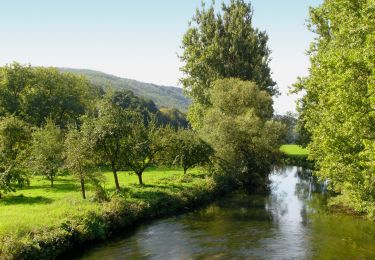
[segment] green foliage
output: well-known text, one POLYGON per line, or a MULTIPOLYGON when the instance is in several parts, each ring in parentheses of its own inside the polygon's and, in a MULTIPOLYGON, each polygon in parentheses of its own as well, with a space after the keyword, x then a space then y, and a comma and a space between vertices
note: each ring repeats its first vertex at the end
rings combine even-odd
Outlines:
POLYGON ((321 6, 310 10, 310 29, 318 35, 312 45, 309 53, 311 62, 310 75, 306 78, 300 79, 295 89, 307 92, 303 98, 301 104, 303 115, 303 125, 311 136, 309 147, 311 159, 315 160, 318 168, 316 174, 323 180, 329 180, 330 188, 342 196, 339 201, 359 212, 363 212, 375 216, 375 178, 373 167, 375 120, 373 109, 375 98, 374 94, 375 78, 375 4, 373 0, 326 0, 321 6))
POLYGON ((210 158, 213 154, 213 149, 208 144, 198 137, 198 135, 193 131, 189 129, 179 129, 171 138, 170 142, 170 146, 168 148, 168 155, 165 155, 165 157, 170 158, 172 164, 183 168, 185 173, 191 168, 196 166, 201 165, 201 166, 210 162, 210 158))
POLYGON ((0 118, 0 199, 1 197, 1 191, 7 192, 14 191, 16 186, 21 187, 28 183, 28 177, 22 163, 26 155, 25 152, 29 144, 31 137, 31 130, 29 125, 16 117, 12 116, 8 117, 0 118))
POLYGON ((272 98, 267 92, 258 88, 255 83, 243 81, 236 79, 223 79, 213 83, 210 92, 212 106, 207 111, 203 119, 203 123, 200 132, 203 139, 209 143, 213 147, 220 166, 227 174, 233 175, 236 180, 249 189, 258 189, 265 186, 265 182, 271 167, 276 161, 283 134, 285 130, 283 125, 279 122, 272 120, 272 98))
POLYGON ((35 174, 41 174, 51 181, 51 187, 53 187, 53 182, 63 165, 63 148, 64 150, 63 141, 63 134, 59 127, 55 125, 54 121, 48 120, 45 125, 41 128, 35 131, 32 136, 32 141, 30 149, 30 164, 35 174))
POLYGON ((155 118, 153 118, 146 124, 142 121, 134 122, 129 136, 128 137, 126 153, 125 160, 125 165, 131 168, 134 173, 138 176, 140 186, 143 185, 142 175, 145 170, 150 164, 154 163, 157 155, 164 150, 165 150, 169 143, 170 133, 172 130, 169 128, 159 128, 155 118))
POLYGON ((283 145, 279 148, 282 154, 282 160, 285 165, 289 165, 296 166, 304 167, 306 169, 314 169, 314 165, 313 161, 308 160, 309 150, 301 146, 297 145, 292 145, 288 144, 290 145, 283 145))
POLYGON ((228 5, 223 3, 222 8, 222 13, 216 15, 213 4, 206 10, 204 3, 201 10, 197 10, 183 39, 182 44, 183 54, 179 57, 184 64, 181 70, 185 76, 180 80, 186 92, 192 98, 193 102, 192 106, 189 111, 189 118, 193 126, 196 128, 200 126, 200 120, 205 108, 210 105, 209 91, 212 83, 218 79, 233 77, 255 82, 261 90, 265 90, 271 95, 278 93, 275 87, 276 83, 272 80, 269 65, 269 58, 270 52, 267 46, 268 37, 266 33, 254 28, 252 22, 253 13, 251 5, 242 0, 231 0, 228 5))
POLYGON ((114 93, 110 95, 110 99, 112 103, 124 109, 133 111, 139 113, 144 117, 144 121, 147 122, 152 116, 153 115, 157 114, 158 110, 158 109, 155 104, 152 100, 148 100, 135 96, 133 92, 128 90, 122 90, 120 91, 114 91, 114 93))
POLYGON ((280 122, 286 126, 286 133, 283 139, 283 143, 288 144, 294 144, 298 142, 300 138, 298 133, 296 129, 297 125, 297 117, 294 113, 290 112, 288 112, 284 115, 275 115, 274 118, 275 120, 280 122))
MULTIPOLYGON (((118 190, 117 171, 125 167, 127 162, 143 161, 135 156, 144 157, 144 152, 134 149, 133 154, 125 151, 137 147, 131 139, 137 137, 135 124, 132 128, 133 123, 141 122, 146 127, 155 116, 162 126, 170 125, 174 127, 188 127, 185 115, 176 109, 164 109, 160 112, 154 102, 135 96, 131 90, 114 91, 110 90, 106 93, 101 92, 100 88, 92 86, 84 77, 75 75, 71 73, 60 73, 57 69, 26 66, 15 63, 0 68, 0 116, 14 114, 23 120, 36 127, 45 126, 35 132, 31 149, 31 159, 25 164, 25 168, 32 167, 34 171, 42 173, 50 179, 53 187, 53 180, 62 164, 61 152, 62 134, 57 132, 65 131, 68 125, 74 125, 79 128, 83 120, 85 121, 80 133, 88 136, 90 149, 95 150, 93 157, 95 162, 109 164, 112 168, 118 190), (52 121, 58 125, 53 130, 50 126, 52 121), (126 156, 132 155, 132 160, 128 160, 126 156), (98 107, 94 107, 96 103, 100 103, 98 107), (103 100, 98 102, 99 97, 103 100), (129 146, 133 142, 133 147, 129 146)), ((14 182, 16 177, 21 182, 21 170, 17 170, 12 166, 3 163, 1 168, 3 173, 2 183, 14 182)), ((77 171, 78 165, 71 166, 73 174, 80 176, 81 186, 84 191, 84 176, 83 171, 77 171)), ((147 143, 148 141, 139 139, 148 136, 140 133, 137 141, 147 143)), ((13 150, 4 148, 4 151, 10 152, 13 150)), ((71 149, 79 149, 71 144, 71 149)), ((72 156, 69 164, 73 163, 72 156)), ((17 137, 15 131, 13 137, 17 137)))
POLYGON ((68 123, 76 123, 79 117, 84 114, 87 109, 89 109, 97 94, 96 90, 82 77, 76 76, 70 73, 60 73, 57 69, 51 68, 24 66, 17 63, 13 63, 4 67, 0 68, 0 115, 15 115, 29 123, 36 126, 42 126, 48 117, 61 127, 65 127, 68 123))
POLYGON ((187 121, 186 114, 176 109, 162 108, 160 108, 158 115, 158 121, 161 125, 166 126, 168 125, 176 129, 181 128, 188 128, 189 126, 189 122, 187 121))
POLYGON ((15 161, 25 154, 24 152, 28 146, 31 139, 31 129, 29 125, 23 121, 14 116, 5 117, 1 118, 0 123, 0 147, 1 157, 6 160, 15 161))
POLYGON ((117 90, 112 93, 108 92, 108 96, 112 103, 126 110, 130 110, 143 116, 145 125, 149 121, 156 117, 159 124, 165 126, 169 125, 175 128, 181 127, 186 128, 188 127, 188 123, 185 114, 175 108, 162 108, 158 109, 155 104, 152 100, 147 100, 143 98, 135 96, 133 92, 129 90, 123 90, 119 91, 117 90))
POLYGON ((21 115, 21 96, 30 83, 32 75, 32 68, 29 66, 23 66, 17 63, 13 63, 0 69, 0 115, 12 114, 21 115))
POLYGON ((95 164, 93 147, 90 142, 90 138, 89 133, 85 132, 84 129, 79 130, 72 127, 66 135, 64 146, 65 146, 65 166, 71 174, 77 178, 80 182, 81 186, 82 196, 85 200, 86 196, 85 189, 85 183, 87 179, 95 179, 94 172, 95 172, 94 168, 95 164))
MULTIPOLYGON (((306 115, 308 104, 313 101, 309 97, 309 95, 305 95, 304 97, 297 101, 297 105, 298 119, 295 128, 295 132, 297 133, 298 137, 296 141, 296 143, 304 147, 306 147, 311 141, 311 133, 307 130, 306 125, 306 121, 307 117, 306 115)), ((294 88, 292 92, 297 93, 303 89, 304 89, 305 81, 306 79, 302 78, 298 78, 297 82, 293 85, 294 88)))
POLYGON ((120 190, 120 186, 118 180, 117 171, 125 167, 126 157, 128 146, 129 138, 132 128, 133 123, 137 123, 141 118, 136 114, 128 110, 125 110, 118 106, 107 100, 103 100, 98 104, 97 109, 96 117, 92 118, 87 117, 84 119, 83 128, 91 135, 91 144, 101 162, 109 165, 112 169, 117 190, 120 190))

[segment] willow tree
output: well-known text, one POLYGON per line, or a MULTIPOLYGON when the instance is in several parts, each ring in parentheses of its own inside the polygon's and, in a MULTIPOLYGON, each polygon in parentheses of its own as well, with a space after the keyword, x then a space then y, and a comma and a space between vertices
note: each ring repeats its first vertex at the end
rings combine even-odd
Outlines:
POLYGON ((375 161, 373 155, 375 151, 375 115, 374 111, 375 103, 375 2, 371 0, 327 0, 320 6, 310 10, 310 29, 317 34, 316 40, 312 43, 309 54, 311 63, 310 74, 307 78, 300 79, 296 86, 296 90, 304 90, 306 94, 301 101, 302 107, 303 123, 311 137, 311 142, 309 146, 311 158, 316 161, 317 169, 316 173, 321 179, 330 181, 330 188, 341 195, 335 200, 360 212, 366 212, 371 215, 375 216, 375 161))
POLYGON ((212 82, 218 79, 227 78, 239 78, 243 80, 255 82, 259 88, 268 92, 271 96, 277 94, 276 84, 272 79, 269 65, 270 57, 270 51, 267 45, 268 37, 266 32, 254 28, 252 20, 253 14, 251 5, 242 0, 231 0, 229 4, 222 4, 221 12, 216 15, 213 3, 207 10, 203 4, 201 10, 197 9, 196 13, 192 20, 188 29, 183 38, 182 45, 183 54, 179 57, 184 64, 181 69, 185 76, 180 80, 186 93, 191 97, 193 102, 189 112, 189 118, 194 128, 199 128, 204 109, 211 105, 209 94, 212 82))
POLYGON ((267 177, 270 171, 271 167, 278 159, 279 149, 285 129, 283 124, 272 119, 273 112, 271 96, 264 90, 259 89, 254 82, 244 81, 237 79, 225 79, 215 81, 212 85, 210 92, 212 105, 208 108, 202 121, 202 127, 199 132, 203 139, 207 142, 214 148, 216 158, 218 158, 218 165, 227 173, 232 176, 239 184, 252 191, 259 190, 263 190, 266 184, 267 177))

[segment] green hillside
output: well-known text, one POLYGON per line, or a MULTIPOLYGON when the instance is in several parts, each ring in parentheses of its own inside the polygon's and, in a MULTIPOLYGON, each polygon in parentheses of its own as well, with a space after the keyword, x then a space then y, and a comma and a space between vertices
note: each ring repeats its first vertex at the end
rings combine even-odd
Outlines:
POLYGON ((130 79, 122 78, 101 72, 92 70, 84 69, 60 68, 58 69, 62 71, 85 75, 93 84, 104 87, 111 86, 116 89, 127 89, 133 91, 136 95, 144 98, 153 100, 158 107, 176 108, 182 111, 186 111, 190 103, 190 100, 184 96, 183 91, 181 88, 167 86, 163 86, 157 85, 150 83, 146 83, 130 79))

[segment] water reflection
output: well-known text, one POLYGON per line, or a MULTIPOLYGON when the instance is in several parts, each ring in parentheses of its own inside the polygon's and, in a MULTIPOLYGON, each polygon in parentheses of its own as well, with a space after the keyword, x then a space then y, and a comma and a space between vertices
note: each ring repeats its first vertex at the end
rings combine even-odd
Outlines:
POLYGON ((236 193, 205 208, 188 214, 157 221, 140 227, 133 235, 107 243, 91 250, 84 255, 83 259, 226 259, 230 258, 263 259, 300 259, 321 258, 325 259, 338 258, 375 258, 375 228, 372 222, 347 216, 333 215, 326 210, 325 203, 326 197, 324 191, 324 185, 319 184, 312 176, 310 171, 294 167, 289 167, 281 170, 275 170, 270 178, 272 185, 270 194, 265 196, 236 193))

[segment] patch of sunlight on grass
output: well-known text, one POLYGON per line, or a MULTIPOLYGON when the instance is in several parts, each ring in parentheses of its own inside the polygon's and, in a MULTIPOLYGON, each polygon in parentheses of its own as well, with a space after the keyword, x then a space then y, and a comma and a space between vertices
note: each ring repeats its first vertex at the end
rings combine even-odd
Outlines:
POLYGON ((309 153, 308 149, 301 147, 303 146, 295 145, 283 145, 280 147, 280 151, 288 155, 298 155, 302 156, 304 155, 308 155, 309 153))

